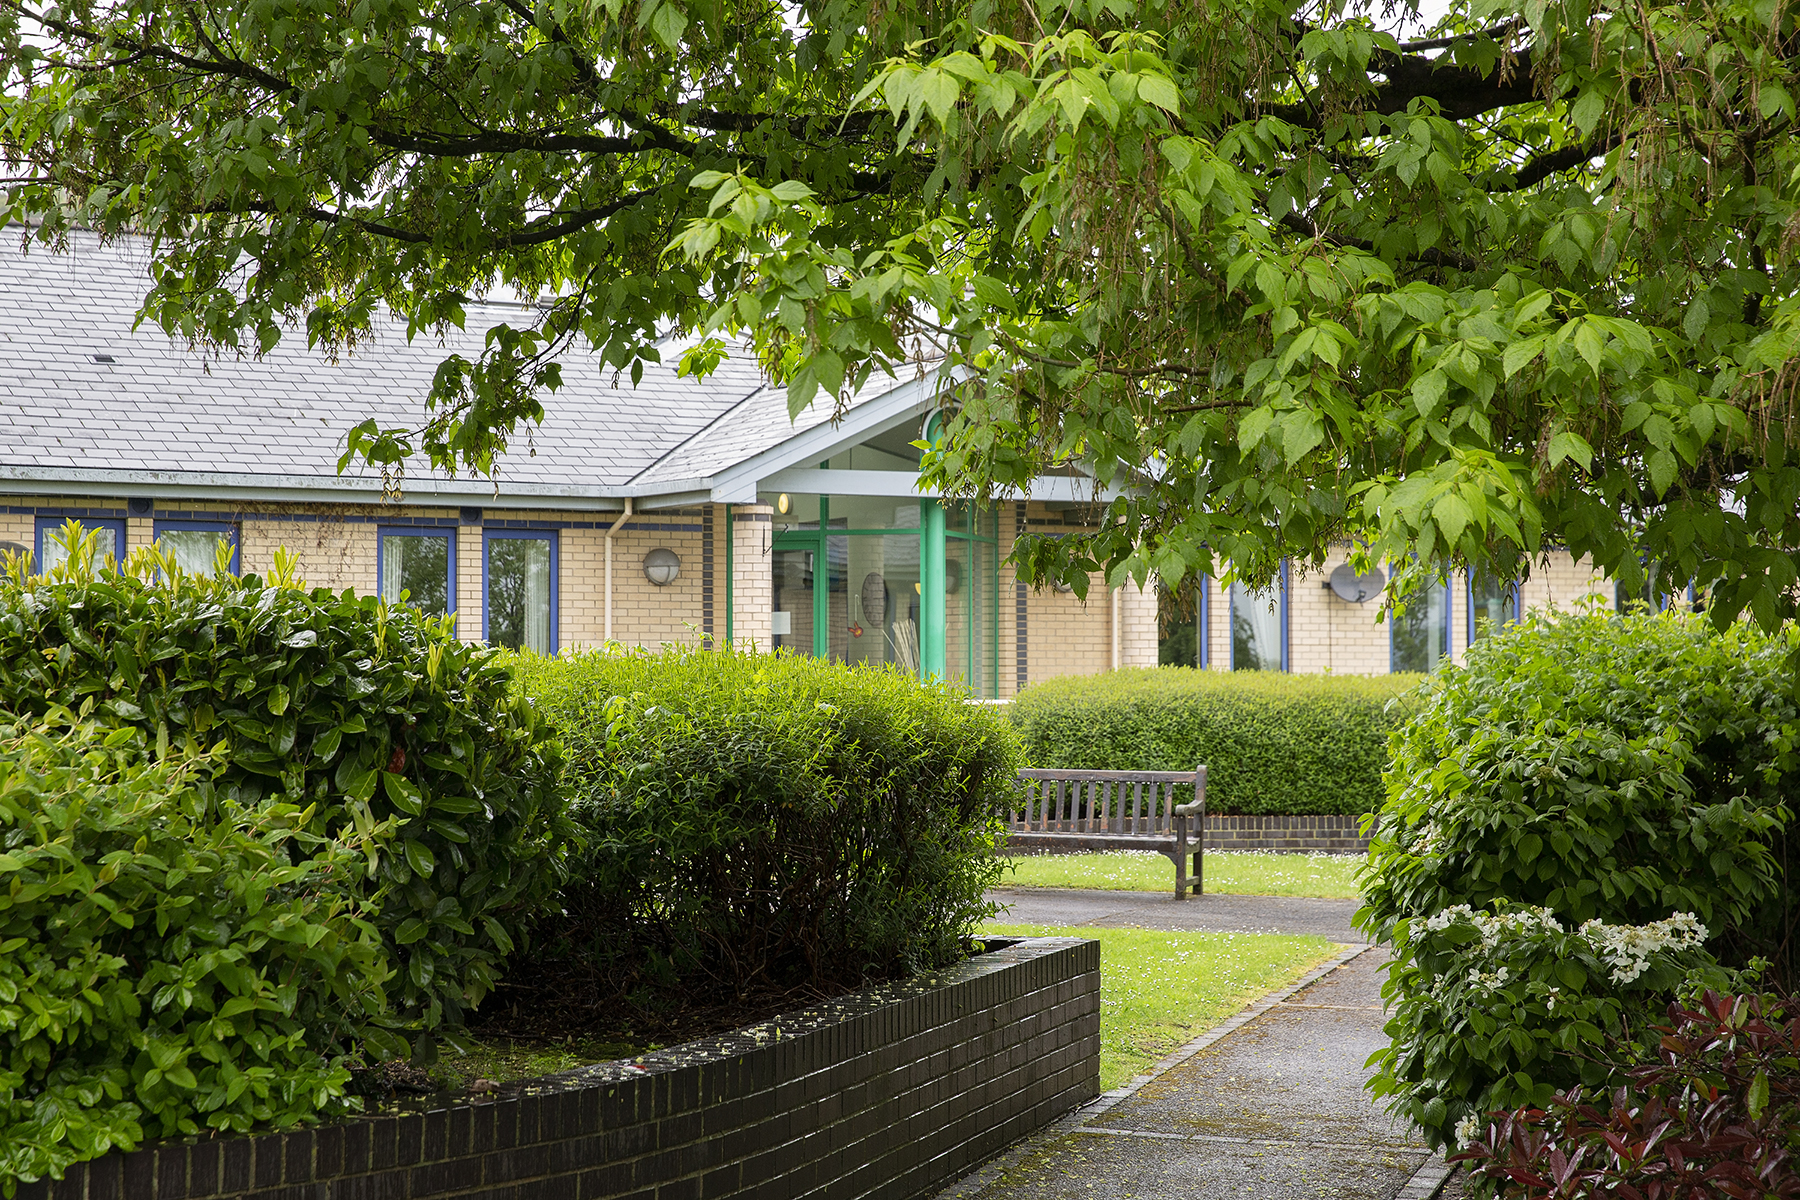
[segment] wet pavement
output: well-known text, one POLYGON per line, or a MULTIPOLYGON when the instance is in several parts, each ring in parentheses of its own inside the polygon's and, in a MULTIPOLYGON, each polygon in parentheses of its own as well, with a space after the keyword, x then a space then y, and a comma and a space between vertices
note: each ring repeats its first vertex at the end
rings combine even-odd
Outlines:
POLYGON ((1187 930, 1320 933, 1346 944, 1337 959, 1233 1018, 1136 1079, 1017 1146, 939 1195, 938 1200, 1243 1200, 1429 1200, 1445 1171, 1409 1126, 1390 1120, 1363 1089, 1368 1055, 1384 1043, 1380 994, 1386 951, 1366 946, 1347 924, 1356 902, 1220 896, 1181 901, 1138 893, 1011 889, 991 897, 1012 907, 997 920, 1077 926, 1081 924, 1187 930))

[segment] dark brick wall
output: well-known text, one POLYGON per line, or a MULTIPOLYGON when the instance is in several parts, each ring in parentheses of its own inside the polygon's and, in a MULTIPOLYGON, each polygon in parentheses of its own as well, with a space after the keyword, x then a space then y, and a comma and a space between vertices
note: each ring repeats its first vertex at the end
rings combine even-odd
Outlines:
POLYGON ((1207 850, 1251 850, 1301 852, 1322 851, 1345 853, 1366 852, 1369 842, 1359 834, 1359 817, 1346 815, 1221 815, 1207 814, 1204 845, 1207 850))
POLYGON ((1042 938, 998 950, 934 975, 854 994, 723 1036, 650 1054, 636 1064, 605 1064, 556 1075, 492 1099, 287 1133, 163 1145, 76 1166, 63 1181, 21 1186, 23 1200, 189 1200, 242 1196, 262 1200, 428 1200, 439 1196, 491 1200, 650 1200, 908 1198, 930 1193, 1099 1092, 1099 946, 1094 940, 1042 938))

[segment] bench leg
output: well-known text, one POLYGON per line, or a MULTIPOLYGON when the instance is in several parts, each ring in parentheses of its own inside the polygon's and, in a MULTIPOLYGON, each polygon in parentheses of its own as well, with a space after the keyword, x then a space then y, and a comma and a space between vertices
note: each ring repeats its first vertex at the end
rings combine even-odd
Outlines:
POLYGON ((1193 854, 1193 876, 1192 891, 1194 895, 1203 895, 1203 882, 1204 878, 1203 863, 1203 846, 1196 848, 1193 854))
POLYGON ((1174 843, 1172 856, 1176 870, 1175 891, 1175 900, 1181 901, 1186 899, 1188 887, 1187 876, 1187 856, 1186 817, 1176 816, 1174 822, 1174 843))

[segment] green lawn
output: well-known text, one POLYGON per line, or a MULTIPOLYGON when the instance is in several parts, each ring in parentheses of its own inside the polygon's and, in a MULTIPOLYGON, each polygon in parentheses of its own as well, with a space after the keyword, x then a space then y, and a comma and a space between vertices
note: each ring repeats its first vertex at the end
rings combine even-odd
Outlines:
POLYGON ((1098 939, 1101 943, 1101 1089, 1110 1091, 1255 999, 1289 983, 1336 952, 1336 946, 1320 937, 1214 933, 1187 933, 1092 927, 1070 928, 1001 924, 983 926, 986 933, 1015 936, 1066 936, 1098 939))
MULTIPOLYGON (((1215 893, 1355 899, 1359 894, 1354 871, 1367 857, 1360 854, 1292 854, 1216 851, 1204 855, 1205 891, 1215 893)), ((1000 886, 1053 887, 1147 891, 1173 891, 1175 867, 1167 857, 1151 851, 1114 851, 1099 853, 1019 856, 1010 860, 1015 870, 1003 877, 1000 886)))

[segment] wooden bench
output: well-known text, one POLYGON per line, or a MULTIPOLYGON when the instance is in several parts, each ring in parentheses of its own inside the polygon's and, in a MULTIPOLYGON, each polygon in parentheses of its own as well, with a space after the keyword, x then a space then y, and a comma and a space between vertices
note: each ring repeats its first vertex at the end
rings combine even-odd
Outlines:
POLYGON ((1192 892, 1203 895, 1203 859, 1206 767, 1189 772, 1021 769, 1021 795, 1007 816, 1009 848, 1070 852, 1118 850, 1152 850, 1171 858, 1175 867, 1175 898, 1185 899, 1190 886, 1186 857, 1192 851, 1192 892), (1176 804, 1178 788, 1193 787, 1194 800, 1176 804))

